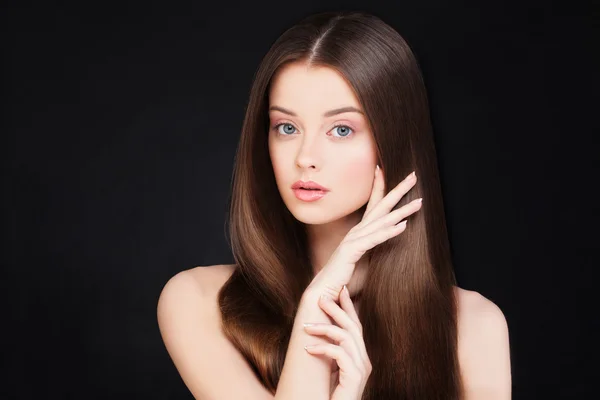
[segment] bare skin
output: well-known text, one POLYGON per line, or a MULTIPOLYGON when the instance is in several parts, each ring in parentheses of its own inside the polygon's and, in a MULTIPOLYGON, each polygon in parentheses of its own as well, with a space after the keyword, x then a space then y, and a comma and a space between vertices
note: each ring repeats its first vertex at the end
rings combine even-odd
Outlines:
MULTIPOLYGON (((361 220, 360 209, 368 202, 373 186, 373 178, 377 162, 375 143, 359 103, 350 87, 335 71, 323 67, 309 68, 302 64, 289 64, 274 76, 269 96, 269 152, 279 192, 288 210, 307 227, 311 262, 315 274, 321 270, 346 234, 361 220), (316 182, 329 189, 328 193, 316 202, 306 202, 297 198, 290 186, 299 180, 316 182)), ((199 399, 274 399, 260 384, 239 352, 225 338, 220 329, 220 313, 217 306, 217 293, 233 271, 234 265, 216 265, 209 267, 198 267, 179 273, 168 282, 161 294, 158 306, 158 320, 163 340, 182 378, 192 393, 199 399), (236 380, 232 386, 226 376, 236 380)), ((458 354, 468 400, 509 399, 511 383, 507 325, 504 316, 498 307, 479 293, 455 287, 459 305, 459 337, 458 354)), ((360 291, 369 266, 362 259, 357 264, 348 286, 351 296, 360 291)))
MULTIPOLYGON (((292 63, 279 71, 274 77, 269 96, 269 152, 278 188, 283 201, 295 218, 306 225, 313 267, 315 274, 322 268, 349 230, 361 221, 359 209, 367 203, 373 186, 373 177, 377 163, 376 145, 364 112, 352 89, 338 73, 328 68, 320 67, 308 67, 302 63, 292 63), (312 180, 330 190, 326 196, 315 202, 305 202, 297 199, 290 186, 298 180, 307 181, 312 180), (342 109, 347 110, 326 116, 327 111, 342 109)), ((348 286, 351 297, 360 290, 366 267, 365 263, 359 262, 348 286)))
MULTIPOLYGON (((241 355, 225 337, 220 329, 220 315, 217 305, 217 293, 234 271, 235 265, 225 264, 203 267, 199 266, 179 273, 167 284, 159 302, 158 315, 161 331, 169 352, 184 382, 197 399, 212 399, 202 395, 206 392, 203 385, 210 381, 214 393, 224 393, 220 398, 273 399, 272 395, 262 387, 241 355), (184 311, 179 321, 172 321, 174 308, 184 311), (235 376, 236 385, 232 385, 224 376, 235 376), (203 375, 207 381, 198 381, 203 375)), ((461 374, 464 379, 466 400, 494 399, 511 399, 511 379, 508 334, 505 318, 500 309, 491 301, 475 291, 467 290, 455 286, 458 302, 458 353, 461 374)))

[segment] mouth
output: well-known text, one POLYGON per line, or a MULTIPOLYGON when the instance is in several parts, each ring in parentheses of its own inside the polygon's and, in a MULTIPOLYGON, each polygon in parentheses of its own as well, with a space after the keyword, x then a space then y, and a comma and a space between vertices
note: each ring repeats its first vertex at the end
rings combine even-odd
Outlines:
POLYGON ((307 188, 297 188, 293 190, 295 195, 298 199, 303 201, 308 202, 316 201, 322 198, 327 194, 326 190, 307 188))
POLYGON ((300 180, 295 182, 292 186, 293 191, 294 190, 300 189, 307 190, 318 190, 326 192, 330 190, 324 187, 313 181, 304 181, 300 180))

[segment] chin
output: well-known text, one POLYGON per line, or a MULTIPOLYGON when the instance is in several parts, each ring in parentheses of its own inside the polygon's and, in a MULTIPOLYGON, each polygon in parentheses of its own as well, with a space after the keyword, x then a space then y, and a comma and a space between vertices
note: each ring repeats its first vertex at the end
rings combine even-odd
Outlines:
MULTIPOLYGON (((318 202, 312 203, 304 203, 301 201, 294 198, 291 202, 286 204, 291 214, 300 222, 309 225, 321 225, 326 224, 359 214, 362 216, 364 212, 364 205, 360 204, 354 205, 349 205, 345 208, 335 207, 330 204, 326 204, 318 202)), ((360 216, 357 217, 360 221, 360 216)))
POLYGON ((296 210, 290 210, 292 214, 298 221, 307 225, 321 225, 329 223, 335 221, 344 216, 333 215, 330 213, 325 215, 319 210, 314 210, 317 212, 311 212, 296 210))

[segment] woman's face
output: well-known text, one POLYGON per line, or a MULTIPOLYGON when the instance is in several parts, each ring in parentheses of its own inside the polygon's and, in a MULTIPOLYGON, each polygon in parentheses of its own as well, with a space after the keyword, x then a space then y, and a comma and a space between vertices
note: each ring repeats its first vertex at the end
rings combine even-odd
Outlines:
POLYGON ((284 203, 298 221, 308 224, 324 224, 348 216, 367 203, 372 189, 376 162, 375 144, 365 115, 352 89, 335 70, 325 67, 306 68, 305 64, 297 62, 283 66, 273 78, 269 95, 269 125, 268 146, 277 186, 284 203), (296 194, 292 187, 298 180, 315 182, 328 190, 324 196, 315 201, 308 201, 302 196, 311 196, 311 192, 304 190, 296 194), (333 110, 354 107, 358 112, 348 110, 338 113, 333 110))

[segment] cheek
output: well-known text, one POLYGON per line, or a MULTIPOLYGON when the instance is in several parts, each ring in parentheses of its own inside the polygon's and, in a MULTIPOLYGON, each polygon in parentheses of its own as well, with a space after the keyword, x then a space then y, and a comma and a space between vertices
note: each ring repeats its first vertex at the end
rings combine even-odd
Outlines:
POLYGON ((375 162, 373 158, 369 157, 363 157, 365 158, 354 159, 349 165, 346 169, 345 178, 346 180, 356 182, 354 183, 362 185, 366 183, 371 184, 373 183, 373 173, 375 166, 375 162))
POLYGON ((277 182, 280 183, 285 174, 284 170, 285 166, 285 154, 279 149, 274 148, 269 144, 269 153, 274 175, 277 182))
POLYGON ((374 182, 374 173, 376 162, 375 156, 371 154, 360 154, 347 161, 349 161, 344 169, 345 173, 344 174, 345 187, 355 193, 365 194, 367 199, 370 197, 370 193, 374 182))

